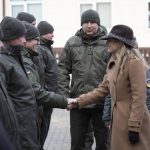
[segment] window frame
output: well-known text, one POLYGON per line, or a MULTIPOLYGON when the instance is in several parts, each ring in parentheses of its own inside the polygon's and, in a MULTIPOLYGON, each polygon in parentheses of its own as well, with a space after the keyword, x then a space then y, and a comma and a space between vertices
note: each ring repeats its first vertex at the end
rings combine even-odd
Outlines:
MULTIPOLYGON (((12 1, 10 0, 10 14, 12 17, 13 13, 12 15, 12 10, 13 6, 17 6, 22 5, 23 7, 23 12, 27 12, 28 14, 28 5, 33 4, 40 4, 42 8, 42 0, 37 0, 31 1, 33 0, 29 1, 26 0, 22 1, 12 1)), ((42 17, 41 20, 43 17, 43 12, 40 13, 42 13, 42 17)), ((41 10, 43 11, 43 9, 41 10)))
MULTIPOLYGON (((79 11, 78 16, 82 17, 81 16, 81 7, 80 9, 81 4, 92 4, 92 9, 97 11, 97 3, 110 3, 111 7, 110 13, 111 11, 112 13, 112 1, 110 0, 78 0, 78 13, 79 11)), ((110 27, 107 27, 108 31, 112 26, 112 14, 110 17, 110 27)))
POLYGON ((148 1, 147 9, 148 11, 148 27, 150 30, 150 1, 148 1))
POLYGON ((36 0, 34 1, 10 1, 10 5, 11 9, 10 8, 11 12, 11 16, 12 14, 12 6, 15 5, 15 6, 19 5, 23 5, 24 6, 24 10, 22 11, 27 12, 27 8, 28 4, 41 4, 42 6, 42 0, 36 0))

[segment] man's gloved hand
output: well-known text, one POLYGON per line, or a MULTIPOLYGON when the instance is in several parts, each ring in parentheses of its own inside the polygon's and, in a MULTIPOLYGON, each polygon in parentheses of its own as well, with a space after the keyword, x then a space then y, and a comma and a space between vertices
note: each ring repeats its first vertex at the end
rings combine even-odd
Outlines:
POLYGON ((128 134, 130 143, 133 144, 137 144, 135 143, 139 142, 139 132, 129 131, 128 134))

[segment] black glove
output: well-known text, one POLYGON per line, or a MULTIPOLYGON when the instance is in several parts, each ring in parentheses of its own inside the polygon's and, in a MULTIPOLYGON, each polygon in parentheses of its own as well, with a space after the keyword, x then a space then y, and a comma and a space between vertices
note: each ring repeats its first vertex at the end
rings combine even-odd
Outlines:
POLYGON ((139 142, 139 132, 129 131, 128 136, 129 136, 129 140, 131 144, 137 144, 135 143, 139 142))

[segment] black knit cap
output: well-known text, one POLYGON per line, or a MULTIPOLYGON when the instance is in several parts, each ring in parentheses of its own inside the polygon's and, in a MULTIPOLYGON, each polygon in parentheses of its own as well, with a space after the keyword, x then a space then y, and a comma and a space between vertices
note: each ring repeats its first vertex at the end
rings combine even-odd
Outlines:
POLYGON ((1 27, 3 32, 3 36, 2 40, 5 41, 13 40, 23 36, 25 35, 26 31, 25 27, 22 22, 15 18, 6 16, 6 18, 5 16, 1 22, 1 27))
POLYGON ((2 28, 0 26, 0 41, 2 39, 3 35, 2 28))
POLYGON ((99 14, 94 10, 91 9, 84 11, 81 16, 81 25, 84 23, 88 21, 91 21, 96 22, 100 27, 100 19, 99 14))
POLYGON ((133 35, 133 31, 129 26, 123 25, 118 25, 114 26, 111 30, 110 33, 102 38, 100 39, 105 40, 107 40, 111 38, 117 39, 124 43, 125 44, 130 45, 128 46, 134 47, 135 45, 135 40, 133 35))
POLYGON ((25 21, 29 23, 31 23, 35 21, 36 21, 35 17, 31 14, 25 12, 22 12, 18 13, 18 14, 16 18, 21 21, 25 21))
POLYGON ((38 25, 37 27, 40 33, 40 35, 44 35, 48 33, 53 33, 54 30, 53 26, 46 21, 41 21, 38 25))
POLYGON ((30 24, 27 22, 23 21, 23 23, 25 26, 27 31, 25 35, 25 39, 27 40, 31 40, 36 38, 39 37, 39 32, 37 28, 31 24, 30 24))

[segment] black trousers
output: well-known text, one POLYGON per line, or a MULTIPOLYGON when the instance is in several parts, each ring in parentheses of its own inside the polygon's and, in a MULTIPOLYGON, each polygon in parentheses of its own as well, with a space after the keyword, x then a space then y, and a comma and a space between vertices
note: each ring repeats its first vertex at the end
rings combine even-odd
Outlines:
POLYGON ((43 109, 43 118, 41 126, 40 141, 41 147, 45 146, 44 145, 44 143, 46 139, 49 129, 50 125, 51 117, 53 109, 54 108, 48 108, 50 109, 45 108, 47 109, 43 109))
POLYGON ((94 141, 94 134, 93 129, 92 122, 90 119, 90 121, 87 133, 86 134, 85 147, 86 150, 92 150, 92 148, 94 141))
POLYGON ((106 150, 106 143, 107 131, 104 123, 102 120, 103 110, 103 106, 99 107, 101 108, 84 108, 80 110, 76 109, 72 109, 70 113, 70 123, 71 141, 71 150, 86 150, 85 145, 86 133, 87 133, 90 121, 90 119, 93 127, 94 135, 96 143, 96 147, 95 150, 106 150))

